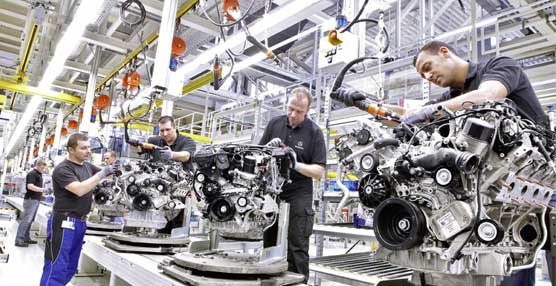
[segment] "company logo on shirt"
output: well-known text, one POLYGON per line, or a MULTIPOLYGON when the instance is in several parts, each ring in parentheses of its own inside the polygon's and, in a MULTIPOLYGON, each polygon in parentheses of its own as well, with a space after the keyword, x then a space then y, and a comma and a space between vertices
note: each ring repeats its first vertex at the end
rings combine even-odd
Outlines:
POLYGON ((297 148, 302 150, 304 149, 303 146, 303 141, 298 141, 296 145, 294 146, 297 148))

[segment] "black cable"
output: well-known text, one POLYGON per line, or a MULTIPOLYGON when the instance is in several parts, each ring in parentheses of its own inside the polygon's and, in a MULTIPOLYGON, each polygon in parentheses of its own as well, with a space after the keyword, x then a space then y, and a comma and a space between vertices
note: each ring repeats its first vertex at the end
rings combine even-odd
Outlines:
MULTIPOLYGON (((234 25, 242 21, 246 18, 249 13, 255 2, 255 0, 252 0, 249 7, 242 17, 239 19, 231 23, 227 24, 218 23, 213 20, 208 14, 205 9, 202 5, 200 6, 203 13, 208 20, 213 24, 219 27, 229 27, 234 25)), ((218 4, 215 0, 215 4, 217 8, 218 4)))
MULTIPOLYGON (((385 27, 383 27, 381 31, 385 36, 386 40, 385 46, 380 50, 383 54, 384 53, 388 50, 390 43, 389 33, 385 27)), ((349 25, 357 24, 355 23, 369 22, 374 23, 378 25, 379 23, 379 21, 374 19, 366 18, 362 19, 359 19, 355 21, 354 21, 349 25)))
POLYGON ((139 24, 143 22, 145 20, 146 16, 146 10, 143 4, 138 0, 127 0, 121 4, 120 13, 120 20, 130 26, 134 26, 139 24), (130 21, 126 19, 125 14, 126 10, 133 4, 135 4, 139 7, 140 13, 139 19, 135 21, 130 21))
POLYGON ((365 0, 365 1, 362 6, 353 20, 350 24, 340 31, 340 33, 342 33, 348 30, 355 24, 362 14, 365 9, 366 5, 368 4, 369 0, 365 0))

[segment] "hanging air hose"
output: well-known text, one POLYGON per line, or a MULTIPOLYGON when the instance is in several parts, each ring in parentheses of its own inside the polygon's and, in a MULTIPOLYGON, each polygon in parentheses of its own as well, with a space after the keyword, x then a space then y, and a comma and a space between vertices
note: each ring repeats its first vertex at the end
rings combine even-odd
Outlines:
POLYGON ((364 10, 369 1, 370 0, 365 0, 365 1, 355 17, 354 18, 354 19, 350 22, 351 23, 339 32, 342 33, 348 30, 358 21, 364 10))
POLYGON ((140 24, 145 20, 146 16, 146 10, 143 4, 138 0, 127 0, 121 4, 120 13, 120 20, 130 26, 134 26, 140 24), (138 7, 140 11, 140 15, 138 20, 134 21, 129 21, 131 20, 126 19, 125 14, 126 10, 133 4, 136 4, 138 7))
MULTIPOLYGON (((394 121, 398 121, 402 118, 399 114, 377 105, 369 100, 362 100, 354 102, 354 104, 356 107, 373 115, 382 117, 394 121)), ((346 64, 338 74, 334 82, 330 95, 331 98, 337 100, 339 99, 337 91, 341 86, 343 82, 344 78, 348 71, 350 71, 353 66, 366 60, 379 60, 379 58, 372 56, 368 57, 361 57, 354 60, 346 64)))

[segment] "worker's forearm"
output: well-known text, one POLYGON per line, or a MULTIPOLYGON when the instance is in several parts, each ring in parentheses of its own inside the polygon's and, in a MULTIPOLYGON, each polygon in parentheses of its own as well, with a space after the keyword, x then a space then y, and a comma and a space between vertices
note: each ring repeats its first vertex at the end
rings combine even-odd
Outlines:
POLYGON ((441 105, 447 108, 452 111, 457 111, 475 104, 479 104, 485 102, 489 100, 498 100, 504 98, 500 96, 495 93, 486 91, 478 90, 472 91, 453 98, 449 100, 441 102, 436 105, 441 105))
POLYGON ((130 150, 136 153, 138 153, 142 151, 142 148, 138 146, 128 145, 130 146, 130 150))
POLYGON ((405 113, 405 109, 402 107, 395 105, 385 104, 381 105, 385 108, 390 110, 401 115, 404 115, 405 113))
POLYGON ((324 169, 322 166, 315 164, 307 164, 298 162, 297 161, 295 170, 305 176, 317 179, 322 177, 324 173, 324 169))
POLYGON ((189 161, 191 157, 190 152, 186 151, 181 151, 177 152, 173 152, 173 159, 174 161, 183 162, 187 162, 189 161))
POLYGON ((80 182, 79 182, 74 191, 71 191, 74 193, 79 196, 82 196, 88 193, 99 183, 101 179, 100 172, 84 181, 80 182))
POLYGON ((30 190, 36 192, 43 192, 43 188, 38 187, 32 184, 28 184, 27 187, 30 190))

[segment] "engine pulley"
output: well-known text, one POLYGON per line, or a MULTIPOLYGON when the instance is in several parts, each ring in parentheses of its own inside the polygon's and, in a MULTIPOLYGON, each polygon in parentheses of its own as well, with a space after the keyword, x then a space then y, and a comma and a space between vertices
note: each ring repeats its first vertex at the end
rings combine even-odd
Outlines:
POLYGON ((408 201, 396 198, 391 198, 384 201, 376 208, 373 221, 375 234, 378 241, 381 245, 390 250, 406 250, 417 246, 422 243, 426 230, 426 221, 424 216, 420 209, 414 204, 408 201))
POLYGON ((360 180, 358 188, 359 196, 361 203, 366 206, 371 208, 375 208, 383 201, 390 197, 390 191, 386 187, 385 183, 383 179, 380 175, 375 173, 372 173, 365 176, 360 180))
POLYGON ((229 200, 226 198, 218 198, 212 202, 211 203, 209 207, 209 215, 214 219, 218 221, 227 221, 231 219, 234 215, 235 211, 235 207, 233 203, 229 200))
POLYGON ((499 243, 503 238, 504 234, 504 230, 501 225, 497 222, 493 220, 489 219, 484 219, 479 221, 475 233, 479 241, 483 243, 490 245, 499 243))

